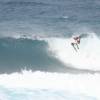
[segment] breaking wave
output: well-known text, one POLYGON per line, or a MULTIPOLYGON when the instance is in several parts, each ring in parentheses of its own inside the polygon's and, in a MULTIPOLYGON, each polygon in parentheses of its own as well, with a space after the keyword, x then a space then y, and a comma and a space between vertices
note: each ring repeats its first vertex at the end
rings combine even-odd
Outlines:
POLYGON ((100 50, 99 45, 100 47, 100 41, 99 37, 95 36, 97 35, 93 33, 90 33, 88 37, 81 39, 81 43, 80 43, 78 52, 76 52, 70 44, 71 43, 70 39, 71 40, 70 38, 54 38, 48 39, 49 47, 49 48, 54 54, 54 56, 63 62, 63 63, 71 65, 74 67, 81 69, 99 70, 100 70, 100 60, 99 62, 100 56, 100 50))

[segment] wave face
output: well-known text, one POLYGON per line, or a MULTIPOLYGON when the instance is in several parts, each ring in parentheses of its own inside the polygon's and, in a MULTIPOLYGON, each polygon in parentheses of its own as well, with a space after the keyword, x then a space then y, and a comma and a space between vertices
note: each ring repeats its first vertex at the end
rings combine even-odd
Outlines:
POLYGON ((0 73, 8 73, 21 71, 23 69, 31 70, 36 71, 34 70, 50 71, 56 71, 56 70, 60 71, 60 70, 64 71, 63 68, 65 67, 63 63, 62 63, 54 57, 50 55, 52 54, 52 53, 48 51, 48 44, 43 40, 35 40, 20 38, 21 39, 7 38, 1 38, 0 41, 0 51, 1 49, 0 53, 1 57, 0 55, 0 73), (62 69, 61 67, 62 65, 62 69))

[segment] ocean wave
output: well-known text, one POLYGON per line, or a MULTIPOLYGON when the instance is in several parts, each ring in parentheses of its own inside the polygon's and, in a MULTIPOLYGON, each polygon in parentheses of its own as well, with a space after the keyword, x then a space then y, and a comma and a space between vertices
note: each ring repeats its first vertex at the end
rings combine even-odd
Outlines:
POLYGON ((73 48, 72 46, 71 48, 70 41, 71 38, 51 37, 44 37, 34 38, 30 36, 29 37, 25 36, 27 35, 16 38, 17 37, 9 38, 1 38, 0 41, 0 50, 1 48, 0 56, 1 54, 0 59, 1 63, 0 64, 0 73, 7 73, 18 72, 22 70, 20 69, 25 69, 25 67, 28 71, 30 69, 36 71, 36 70, 40 70, 50 72, 58 72, 77 73, 99 73, 100 71, 99 64, 100 66, 99 59, 100 58, 99 55, 100 51, 99 49, 100 41, 98 37, 94 34, 90 33, 92 34, 87 37, 87 35, 82 35, 85 37, 81 39, 80 48, 76 53, 73 48), (95 51, 91 49, 95 47, 95 51))

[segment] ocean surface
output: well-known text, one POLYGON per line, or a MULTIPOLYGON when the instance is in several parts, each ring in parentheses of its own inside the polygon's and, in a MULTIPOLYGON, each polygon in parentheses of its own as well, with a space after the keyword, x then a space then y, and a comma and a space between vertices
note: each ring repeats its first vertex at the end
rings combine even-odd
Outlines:
POLYGON ((0 100, 100 100, 100 0, 0 0, 0 100), (70 46, 72 37, 78 35, 82 36, 79 46, 79 50, 75 51, 71 45, 70 46))

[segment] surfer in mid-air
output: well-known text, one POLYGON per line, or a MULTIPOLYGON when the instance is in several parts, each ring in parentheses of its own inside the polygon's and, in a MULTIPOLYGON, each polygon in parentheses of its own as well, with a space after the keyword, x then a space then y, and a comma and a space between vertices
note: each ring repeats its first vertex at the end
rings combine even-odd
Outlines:
POLYGON ((72 39, 71 44, 76 52, 77 52, 77 51, 79 48, 80 40, 89 36, 89 34, 79 34, 81 35, 73 36, 72 39))
POLYGON ((71 44, 75 50, 76 52, 79 48, 80 40, 80 36, 75 36, 72 38, 73 42, 72 40, 71 44))

